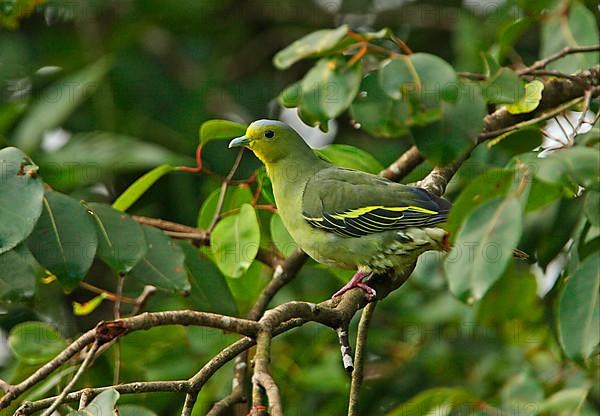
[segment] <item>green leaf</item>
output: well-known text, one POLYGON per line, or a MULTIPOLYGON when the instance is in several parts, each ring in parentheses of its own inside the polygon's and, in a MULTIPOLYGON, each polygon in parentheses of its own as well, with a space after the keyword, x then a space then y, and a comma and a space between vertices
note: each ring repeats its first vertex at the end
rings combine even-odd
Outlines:
POLYGON ((341 167, 359 170, 374 174, 378 174, 383 169, 383 165, 376 159, 372 155, 361 149, 353 146, 342 144, 332 144, 315 151, 317 154, 333 164, 341 167))
MULTIPOLYGON (((598 44, 599 34, 597 22, 592 12, 579 2, 571 2, 566 16, 560 9, 555 11, 550 17, 543 20, 541 35, 541 47, 540 56, 546 57, 558 52, 566 47, 588 46, 598 44)), ((600 59, 600 52, 589 52, 585 53, 571 54, 549 64, 546 68, 569 74, 573 74, 579 70, 597 65, 600 59)))
POLYGON ((489 140, 486 144, 489 149, 495 146, 499 149, 503 150, 511 155, 519 155, 528 152, 542 144, 542 134, 539 128, 524 128, 506 133, 489 140))
POLYGON ((519 201, 516 197, 510 197, 493 199, 478 207, 467 217, 459 231, 456 241, 444 263, 444 268, 448 278, 450 289, 454 295, 463 300, 473 301, 481 299, 489 289, 502 275, 512 257, 512 250, 520 239, 522 228, 522 211, 519 201))
POLYGON ((231 292, 224 277, 216 266, 209 260, 197 249, 187 242, 179 243, 185 254, 185 265, 188 272, 191 288, 190 298, 195 309, 227 315, 237 315, 237 308, 231 292))
POLYGON ((105 204, 95 203, 89 203, 84 205, 88 210, 92 216, 96 227, 98 238, 98 250, 97 255, 102 260, 116 273, 128 273, 145 255, 148 248, 144 237, 144 233, 142 227, 128 215, 122 212, 116 210, 105 204))
MULTIPOLYGON (((491 103, 500 104, 518 103, 520 101, 525 97, 525 84, 514 71, 506 67, 502 67, 487 81, 482 85, 482 92, 487 102, 491 103)), ((541 90, 539 93, 541 99, 541 90)))
POLYGON ((534 176, 530 178, 531 186, 527 201, 526 210, 528 212, 537 210, 544 207, 560 198, 563 194, 562 189, 555 184, 548 183, 541 180, 538 177, 534 176))
POLYGON ((43 200, 44 208, 42 214, 28 240, 29 249, 38 262, 56 276, 63 287, 71 289, 77 286, 85 277, 92 264, 98 245, 96 230, 91 217, 86 210, 77 200, 58 192, 47 192, 43 200))
POLYGON ((437 105, 441 100, 455 101, 458 93, 458 80, 456 72, 447 62, 437 56, 425 53, 416 53, 408 56, 403 56, 382 62, 379 73, 379 81, 382 89, 390 98, 407 100, 411 96, 423 103, 437 105))
POLYGON ((106 293, 101 293, 101 294, 93 298, 86 302, 82 303, 77 302, 73 301, 72 304, 73 310, 73 314, 77 316, 83 316, 88 315, 94 311, 107 297, 106 293))
POLYGON ((359 93, 353 102, 350 109, 352 117, 361 128, 373 136, 385 138, 390 138, 402 136, 408 132, 409 108, 408 104, 403 100, 395 100, 388 97, 381 88, 379 84, 377 73, 371 72, 363 78, 359 93))
MULTIPOLYGON (((253 199, 253 195, 250 189, 247 185, 242 184, 237 186, 228 186, 222 208, 222 213, 227 212, 240 207, 245 203, 251 203, 253 199)), ((221 190, 220 188, 215 190, 206 198, 201 207, 198 218, 198 228, 206 230, 209 228, 216 211, 221 190)))
POLYGON ((35 288, 35 277, 33 268, 29 259, 31 256, 24 244, 15 248, 0 255, 0 301, 15 302, 25 301, 33 296, 35 288))
POLYGON ((596 227, 600 227, 600 191, 588 190, 586 193, 584 205, 584 211, 590 223, 596 227))
POLYGON ((298 245, 288 232, 279 215, 277 214, 272 214, 270 222, 270 231, 272 240, 276 247, 282 254, 286 258, 292 254, 298 247, 298 245))
POLYGON ((208 120, 201 125, 199 134, 201 143, 204 144, 210 141, 215 140, 231 139, 245 134, 247 127, 246 125, 226 120, 215 119, 213 120, 208 120))
POLYGON ((502 388, 501 395, 503 407, 508 409, 519 408, 527 404, 538 405, 544 398, 544 390, 542 385, 535 377, 530 368, 527 368, 510 379, 502 388))
POLYGON ((31 321, 18 324, 11 329, 7 344, 20 361, 30 365, 37 365, 48 361, 53 358, 67 346, 67 342, 56 329, 56 328, 44 322, 31 321))
POLYGON ((346 60, 342 58, 323 58, 317 62, 315 66, 308 72, 301 82, 302 90, 302 97, 301 108, 316 116, 320 119, 331 119, 335 118, 348 108, 352 102, 358 91, 362 77, 362 67, 360 63, 354 65, 349 68, 346 60))
POLYGON ((160 289, 174 293, 180 293, 186 295, 190 290, 190 285, 185 270, 184 261, 185 257, 182 249, 170 238, 163 231, 147 226, 142 226, 148 247, 147 253, 129 273, 130 277, 136 279, 143 284, 155 286, 160 289))
POLYGON ((279 94, 278 99, 279 102, 283 107, 290 108, 298 107, 301 103, 302 91, 301 82, 297 82, 292 84, 287 87, 279 94))
POLYGON ((584 187, 599 190, 600 188, 598 180, 600 176, 600 153, 597 149, 579 146, 574 147, 553 153, 546 158, 541 159, 537 159, 538 162, 536 175, 541 179, 547 182, 554 183, 561 183, 565 184, 571 180, 584 187))
POLYGON ((116 404, 120 396, 120 394, 113 388, 100 392, 90 403, 90 404, 83 409, 75 412, 71 412, 66 416, 115 416, 119 414, 116 409, 116 404))
POLYGON ((12 143, 26 152, 31 152, 37 149, 44 131, 57 127, 85 100, 100 91, 100 82, 111 67, 110 59, 102 58, 89 66, 57 82, 42 92, 40 97, 31 107, 16 129, 12 143))
POLYGON ((254 260, 258 251, 260 242, 260 232, 258 220, 254 208, 249 204, 243 204, 238 214, 231 215, 224 218, 218 222, 211 236, 211 247, 216 262, 220 270, 227 276, 235 278, 241 277, 248 269, 254 260))
POLYGON ((305 58, 319 55, 325 53, 335 47, 345 36, 349 29, 347 25, 342 25, 335 29, 324 29, 313 32, 297 40, 276 54, 273 59, 274 65, 279 69, 286 69, 296 62, 305 58))
POLYGON ((544 84, 539 80, 533 80, 525 85, 525 93, 523 97, 516 102, 509 104, 505 106, 507 111, 512 114, 516 114, 529 113, 537 108, 542 97, 542 93, 544 88, 544 84))
POLYGON ((145 174, 128 187, 116 200, 112 205, 113 208, 120 211, 125 211, 130 207, 159 179, 166 174, 175 170, 174 166, 168 165, 160 165, 145 174))
POLYGON ((467 149, 476 139, 483 127, 483 119, 487 113, 485 103, 478 88, 461 84, 459 95, 455 103, 445 102, 441 103, 442 116, 439 120, 425 126, 413 126, 411 130, 416 146, 425 157, 435 165, 445 165, 453 161, 467 149))
POLYGON ((599 298, 600 288, 600 254, 596 253, 586 258, 583 262, 567 280, 558 302, 558 326, 560 343, 566 355, 573 360, 584 362, 589 356, 600 341, 600 302, 599 298))
POLYGON ((12 249, 30 234, 42 212, 43 186, 42 180, 37 173, 38 168, 28 156, 18 149, 13 147, 8 147, 0 150, 0 254, 12 249))
POLYGON ((583 198, 577 198, 569 199, 563 198, 557 200, 556 204, 548 206, 548 210, 544 209, 539 211, 539 220, 544 224, 540 227, 541 237, 537 244, 537 251, 538 263, 544 268, 562 251, 565 245, 570 240, 577 225, 580 221, 582 216, 583 202, 583 198), (549 235, 553 238, 544 238, 549 235))
POLYGON ((421 392, 407 402, 393 409, 387 416, 403 416, 412 414, 425 415, 432 415, 441 414, 439 412, 442 407, 448 411, 464 404, 472 404, 479 401, 470 393, 467 390, 459 388, 435 388, 421 392))
POLYGON ((548 414, 562 416, 576 416, 580 415, 582 406, 589 392, 589 387, 583 388, 578 387, 576 388, 566 388, 553 394, 541 403, 537 409, 540 414, 548 414))
POLYGON ((130 404, 125 404, 127 405, 122 405, 118 406, 119 416, 157 416, 156 413, 144 407, 130 404))
POLYGON ((515 181, 515 171, 511 169, 492 168, 486 171, 481 175, 472 180, 463 190, 454 202, 447 221, 447 229, 453 239, 464 221, 476 208, 490 200, 497 197, 506 195, 515 181))

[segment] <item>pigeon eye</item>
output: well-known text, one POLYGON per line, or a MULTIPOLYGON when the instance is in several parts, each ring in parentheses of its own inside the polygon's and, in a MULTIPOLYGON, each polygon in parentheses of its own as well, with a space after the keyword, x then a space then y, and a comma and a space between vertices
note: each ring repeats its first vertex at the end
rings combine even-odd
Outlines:
POLYGON ((274 137, 275 133, 271 130, 266 130, 264 133, 265 138, 270 139, 272 139, 274 137))

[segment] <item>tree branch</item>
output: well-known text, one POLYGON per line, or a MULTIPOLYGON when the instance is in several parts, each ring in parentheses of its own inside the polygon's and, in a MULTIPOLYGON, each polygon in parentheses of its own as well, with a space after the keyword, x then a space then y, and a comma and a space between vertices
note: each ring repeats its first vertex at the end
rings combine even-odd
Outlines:
POLYGON ((358 411, 359 391, 363 381, 365 354, 368 332, 373 313, 376 307, 376 302, 370 303, 363 309, 359 323, 356 344, 356 351, 354 361, 355 369, 352 374, 351 384, 349 398, 348 416, 358 416, 358 411))
POLYGON ((474 143, 455 161, 448 165, 434 168, 422 181, 418 182, 417 186, 421 187, 435 195, 440 196, 444 193, 447 185, 457 171, 468 158, 473 150, 481 143, 505 133, 527 126, 532 125, 552 117, 579 102, 584 100, 589 91, 590 96, 594 97, 600 95, 600 65, 582 71, 575 75, 577 82, 571 79, 559 78, 544 81, 544 87, 539 105, 533 112, 522 114, 510 114, 504 106, 485 117, 483 130, 474 143), (588 85, 586 89, 581 85, 588 85))
POLYGON ((98 349, 98 342, 94 342, 87 353, 85 358, 74 376, 65 387, 57 398, 53 402, 42 414, 42 416, 48 416, 52 415, 82 375, 85 370, 89 365, 98 349))
MULTIPOLYGON (((158 218, 133 215, 132 218, 138 223, 151 226, 162 230, 170 236, 174 238, 191 240, 192 243, 197 246, 210 246, 210 234, 208 231, 158 218)), ((274 269, 284 261, 275 249, 268 250, 261 247, 258 252, 256 258, 260 261, 274 269)))

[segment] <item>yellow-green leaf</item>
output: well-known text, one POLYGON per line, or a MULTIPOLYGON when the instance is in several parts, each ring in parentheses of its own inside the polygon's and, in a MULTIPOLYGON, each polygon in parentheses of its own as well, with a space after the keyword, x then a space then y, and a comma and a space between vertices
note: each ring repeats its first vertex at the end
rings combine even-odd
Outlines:
MULTIPOLYGON (((525 94, 519 101, 505 105, 506 109, 509 113, 514 114, 528 113, 536 109, 538 106, 542 96, 542 92, 544 88, 544 84, 539 80, 533 80, 525 85, 525 94)), ((494 144, 500 141, 500 137, 494 140, 494 144)))

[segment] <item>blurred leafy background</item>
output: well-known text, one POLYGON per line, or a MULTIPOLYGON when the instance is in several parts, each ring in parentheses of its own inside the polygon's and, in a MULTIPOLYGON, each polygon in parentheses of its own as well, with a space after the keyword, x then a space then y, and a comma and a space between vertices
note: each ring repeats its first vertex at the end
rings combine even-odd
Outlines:
MULTIPOLYGON (((597 44, 598 4, 593 1, 393 1, 326 0, 304 1, 122 1, 0 1, 0 146, 16 145, 32 157, 48 185, 77 199, 110 203, 140 175, 160 164, 193 165, 199 126, 208 119, 219 118, 245 123, 255 119, 282 115, 275 98, 286 87, 304 76, 313 63, 305 60, 282 72, 271 63, 274 54, 308 32, 347 23, 354 28, 374 31, 387 26, 414 50, 444 57, 457 71, 484 72, 483 50, 505 65, 531 63, 565 45, 560 31, 555 30, 552 14, 569 6, 585 10, 568 23, 579 41, 597 44)), ((588 361, 576 363, 563 355, 556 337, 556 304, 567 273, 563 248, 572 235, 582 236, 596 248, 598 224, 585 220, 582 198, 555 199, 529 215, 520 247, 538 251, 539 263, 518 262, 510 267, 484 298, 471 306, 458 301, 448 290, 440 255, 425 254, 410 282, 379 305, 370 331, 365 384, 360 403, 364 414, 385 414, 423 391, 438 388, 439 410, 466 391, 474 403, 488 403, 510 415, 594 415, 600 408, 597 350, 588 361)), ((340 364, 337 339, 333 332, 311 324, 279 338, 274 345, 273 373, 282 388, 288 415, 344 415, 349 381, 340 364)), ((64 341, 112 316, 112 304, 106 301, 85 316, 74 316, 72 302, 85 303, 96 295, 81 286, 65 294, 57 283, 43 282, 43 270, 35 265, 35 279, 22 275, 18 299, 3 301, 0 319, 4 342, 17 324, 29 321, 45 321, 60 331, 28 358, 15 356, 3 341, 0 359, 1 377, 11 382, 22 379, 59 350, 64 341)), ((122 340, 122 381, 184 379, 237 337, 213 329, 161 327, 128 336, 122 340)), ((223 140, 206 144, 202 156, 207 168, 218 175, 171 173, 160 180, 129 211, 196 226, 204 202, 217 190, 236 157, 223 140)), ((184 298, 160 291, 150 298, 145 311, 190 308, 244 314, 270 277, 270 270, 256 260, 241 277, 226 279, 231 295, 210 304, 193 286, 191 296, 184 298)), ((316 144, 350 144, 374 156, 375 167, 388 165, 413 143, 408 136, 377 140, 355 124, 348 113, 340 115, 325 136, 314 129, 305 133, 316 144)), ((322 301, 348 276, 308 262, 295 280, 278 293, 275 303, 291 300, 322 301)), ((447 190, 452 201, 473 178, 492 167, 503 166, 542 137, 538 134, 526 138, 528 147, 509 144, 479 151, 447 190)), ((119 402, 142 406, 160 415, 175 415, 183 400, 179 394, 124 395, 119 402)), ((229 393, 232 365, 226 366, 204 387, 194 414, 204 414, 213 402, 229 393)), ((109 353, 100 357, 82 381, 83 386, 111 384, 113 360, 109 353)), ((85 281, 114 292, 117 280, 103 263, 95 262, 85 281)), ((260 164, 247 154, 233 179, 247 178, 260 164)), ((143 284, 127 278, 123 294, 136 298, 143 284)), ((271 214, 258 211, 262 233, 268 234, 271 214)), ((16 277, 0 264, 0 281, 11 286, 16 277)), ((202 261, 201 274, 222 274, 210 261, 202 261)), ((65 384, 65 379, 56 378, 46 387, 51 391, 65 384)), ((406 181, 413 181, 427 173, 427 163, 406 181)), ((298 125, 294 111, 286 110, 283 118, 298 125)), ((46 393, 38 390, 29 395, 30 400, 46 393)), ((248 193, 243 185, 232 192, 248 193)), ((397 409, 397 414, 420 414, 397 409)), ((585 64, 568 60, 578 69, 585 64)))

